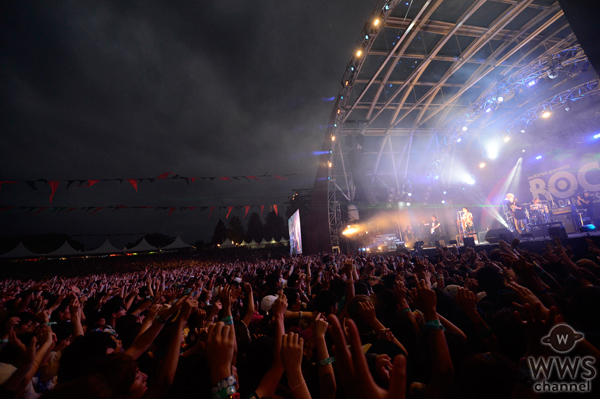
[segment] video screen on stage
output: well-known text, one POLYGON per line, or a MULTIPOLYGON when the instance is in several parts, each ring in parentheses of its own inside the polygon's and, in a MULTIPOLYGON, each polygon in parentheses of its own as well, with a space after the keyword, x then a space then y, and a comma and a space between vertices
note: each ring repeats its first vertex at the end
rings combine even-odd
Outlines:
POLYGON ((302 247, 301 230, 299 209, 289 218, 288 223, 289 233, 290 253, 291 255, 302 254, 302 247))

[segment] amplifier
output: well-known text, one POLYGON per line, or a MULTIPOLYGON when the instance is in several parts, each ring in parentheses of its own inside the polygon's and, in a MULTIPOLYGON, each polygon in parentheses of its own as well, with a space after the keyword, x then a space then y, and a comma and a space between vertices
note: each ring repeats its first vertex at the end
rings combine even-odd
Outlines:
POLYGON ((567 234, 578 233, 577 222, 579 219, 578 213, 574 213, 568 212, 570 213, 559 214, 555 214, 552 220, 554 221, 561 222, 564 227, 567 234))
POLYGON ((576 206, 574 205, 569 205, 571 206, 567 206, 556 208, 551 209, 552 216, 553 215, 560 215, 565 214, 576 213, 577 211, 576 206))

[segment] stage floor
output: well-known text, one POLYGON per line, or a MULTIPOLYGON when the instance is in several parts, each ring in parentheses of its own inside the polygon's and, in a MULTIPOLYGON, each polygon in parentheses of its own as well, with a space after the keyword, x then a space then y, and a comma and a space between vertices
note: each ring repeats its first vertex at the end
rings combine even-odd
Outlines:
MULTIPOLYGON (((563 246, 571 246, 576 257, 587 254, 588 250, 588 246, 585 239, 588 238, 592 240, 595 244, 595 245, 600 247, 600 232, 594 232, 589 234, 575 233, 569 234, 567 239, 562 239, 563 246)), ((520 247, 523 247, 533 252, 543 252, 545 249, 545 242, 554 240, 553 238, 546 236, 547 237, 529 238, 521 239, 520 247)), ((498 243, 481 242, 475 245, 475 251, 480 251, 484 250, 488 253, 494 249, 499 247, 498 243)), ((435 247, 423 246, 423 254, 430 257, 434 257, 437 255, 437 251, 435 247)), ((459 248, 463 248, 463 245, 458 245, 459 248)))

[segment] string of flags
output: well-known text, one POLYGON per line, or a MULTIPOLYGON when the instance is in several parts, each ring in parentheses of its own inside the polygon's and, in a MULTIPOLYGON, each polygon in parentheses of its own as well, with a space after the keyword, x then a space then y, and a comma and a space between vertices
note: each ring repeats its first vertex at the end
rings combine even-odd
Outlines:
POLYGON ((61 183, 66 184, 67 191, 74 183, 78 187, 91 187, 100 182, 117 181, 120 183, 127 182, 138 192, 138 183, 147 182, 153 182, 157 180, 183 180, 189 185, 191 180, 192 184, 197 180, 208 180, 212 181, 216 180, 232 182, 237 181, 260 181, 267 179, 287 180, 291 177, 301 176, 298 174, 285 174, 279 175, 269 174, 265 174, 257 176, 250 175, 230 176, 209 176, 191 177, 178 175, 172 172, 165 172, 156 177, 148 178, 137 178, 129 179, 119 178, 97 179, 52 180, 41 179, 25 181, 0 181, 0 189, 5 185, 23 183, 27 184, 32 190, 37 190, 40 183, 49 186, 51 189, 49 200, 51 204, 55 193, 61 183))
POLYGON ((278 215, 278 205, 247 205, 225 206, 215 206, 187 207, 183 206, 175 207, 160 207, 114 205, 101 207, 96 206, 80 207, 42 207, 20 206, 0 206, 0 212, 7 211, 12 209, 17 210, 24 210, 26 215, 34 215, 46 211, 58 214, 75 211, 83 212, 88 215, 91 215, 101 211, 116 211, 122 209, 139 209, 168 210, 168 218, 176 211, 192 211, 196 210, 202 212, 209 211, 208 219, 216 209, 218 211, 227 210, 226 218, 227 220, 233 210, 245 210, 244 219, 248 214, 251 209, 260 208, 260 215, 262 216, 265 207, 274 212, 278 215))

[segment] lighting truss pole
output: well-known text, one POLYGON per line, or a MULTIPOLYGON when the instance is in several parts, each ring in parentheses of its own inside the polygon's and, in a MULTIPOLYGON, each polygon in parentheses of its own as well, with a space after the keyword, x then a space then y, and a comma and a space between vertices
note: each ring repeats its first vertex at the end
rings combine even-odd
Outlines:
POLYGON ((329 229, 330 237, 331 241, 332 251, 333 252, 337 249, 338 253, 340 250, 340 246, 339 235, 342 228, 342 224, 340 204, 337 200, 335 181, 328 181, 328 207, 329 229))

